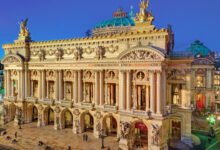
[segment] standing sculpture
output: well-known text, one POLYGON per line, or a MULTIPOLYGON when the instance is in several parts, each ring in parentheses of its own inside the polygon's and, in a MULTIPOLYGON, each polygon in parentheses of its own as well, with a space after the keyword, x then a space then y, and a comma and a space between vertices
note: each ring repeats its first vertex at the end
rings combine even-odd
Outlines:
POLYGON ((24 19, 26 20, 21 20, 20 27, 20 31, 18 40, 30 40, 30 34, 28 28, 27 29, 28 18, 24 19))
POLYGON ((157 147, 160 143, 161 128, 162 127, 156 124, 152 124, 152 129, 153 127, 152 133, 153 137, 152 135, 152 143, 153 145, 157 145, 157 147))

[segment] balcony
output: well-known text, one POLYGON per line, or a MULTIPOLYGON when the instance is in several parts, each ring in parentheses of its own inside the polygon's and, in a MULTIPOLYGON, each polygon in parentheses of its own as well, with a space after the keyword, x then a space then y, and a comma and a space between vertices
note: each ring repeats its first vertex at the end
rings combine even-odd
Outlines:
POLYGON ((141 110, 137 110, 133 109, 131 112, 131 114, 135 116, 142 117, 149 118, 149 114, 150 116, 149 112, 141 110))
POLYGON ((10 97, 4 98, 11 102, 17 102, 17 97, 12 96, 8 96, 10 97))
POLYGON ((40 103, 48 105, 54 105, 55 104, 55 100, 54 99, 50 99, 46 98, 38 101, 40 102, 40 103))
POLYGON ((80 106, 81 108, 86 109, 93 109, 94 108, 94 104, 86 102, 82 102, 80 106))
POLYGON ((38 98, 34 97, 27 97, 26 100, 27 102, 36 103, 38 102, 38 98))
POLYGON ((118 106, 113 105, 109 105, 105 104, 104 107, 104 111, 116 112, 118 110, 118 106))
POLYGON ((72 109, 73 105, 73 101, 69 100, 59 100, 61 101, 57 101, 54 103, 64 107, 71 107, 72 109))

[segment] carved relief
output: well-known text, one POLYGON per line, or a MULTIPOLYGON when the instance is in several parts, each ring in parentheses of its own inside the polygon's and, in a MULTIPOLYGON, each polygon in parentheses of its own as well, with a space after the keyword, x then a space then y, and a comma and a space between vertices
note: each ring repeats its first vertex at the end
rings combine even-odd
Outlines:
POLYGON ((82 57, 83 49, 79 47, 77 47, 74 51, 75 60, 79 60, 83 58, 82 57))
POLYGON ((83 52, 87 54, 91 54, 96 50, 93 48, 89 47, 83 50, 83 52))
POLYGON ((64 54, 70 55, 73 54, 73 50, 71 49, 66 49, 64 52, 64 54))
POLYGON ((63 51, 61 49, 57 49, 55 52, 55 54, 57 61, 60 61, 61 60, 63 55, 63 51))
POLYGON ((161 138, 160 140, 161 134, 161 126, 160 126, 156 124, 151 124, 152 126, 152 144, 154 145, 158 145, 156 146, 160 145, 160 142, 161 138))
POLYGON ((195 59, 193 62, 193 65, 213 65, 214 63, 214 62, 208 59, 204 58, 197 58, 199 59, 195 59))
POLYGON ((121 120, 120 124, 121 132, 120 136, 121 134, 121 139, 127 139, 129 135, 130 130, 130 126, 131 126, 129 122, 122 122, 121 120))
POLYGON ((45 54, 44 50, 40 50, 38 53, 39 60, 42 61, 45 59, 45 54))
POLYGON ((4 58, 2 63, 4 64, 7 63, 20 63, 20 60, 17 58, 13 56, 10 56, 5 59, 4 58))
POLYGON ((106 52, 112 53, 112 54, 118 51, 119 50, 119 46, 116 46, 112 45, 110 46, 105 48, 106 50, 106 52))
POLYGON ((101 46, 99 46, 96 50, 96 58, 99 59, 99 60, 104 58, 105 56, 104 57, 105 53, 105 48, 101 46))
POLYGON ((154 60, 155 62, 155 60, 160 61, 162 60, 161 56, 160 56, 155 53, 144 50, 135 50, 137 51, 133 51, 125 55, 120 59, 123 60, 143 60, 150 61, 154 60))
POLYGON ((50 51, 47 51, 47 53, 49 56, 53 56, 55 53, 56 52, 52 50, 48 50, 50 51))

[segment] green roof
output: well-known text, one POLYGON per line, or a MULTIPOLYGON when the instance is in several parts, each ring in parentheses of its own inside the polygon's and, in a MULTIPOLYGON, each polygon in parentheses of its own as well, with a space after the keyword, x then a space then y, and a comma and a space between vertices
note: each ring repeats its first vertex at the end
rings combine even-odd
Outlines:
POLYGON ((211 49, 209 49, 202 43, 198 40, 197 40, 191 44, 191 46, 186 50, 192 53, 195 57, 198 55, 203 56, 201 57, 205 57, 209 55, 211 51, 209 50, 211 49))
POLYGON ((96 26, 95 28, 99 28, 112 27, 128 26, 134 26, 135 24, 133 19, 129 17, 125 17, 121 18, 115 18, 108 20, 104 21, 97 25, 96 26))

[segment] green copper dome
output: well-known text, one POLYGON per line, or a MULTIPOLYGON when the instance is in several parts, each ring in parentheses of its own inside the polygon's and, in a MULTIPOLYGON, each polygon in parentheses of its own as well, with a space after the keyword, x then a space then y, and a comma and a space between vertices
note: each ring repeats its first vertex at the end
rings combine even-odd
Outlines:
POLYGON ((209 55, 211 51, 202 43, 198 40, 197 40, 191 44, 191 46, 186 50, 189 51, 196 57, 198 57, 198 55, 203 56, 201 57, 205 57, 209 55))
POLYGON ((133 20, 134 19, 132 19, 128 17, 123 17, 125 18, 114 18, 110 20, 104 21, 97 25, 96 28, 100 28, 111 27, 128 26, 134 26, 135 24, 133 20))
POLYGON ((113 18, 109 20, 104 21, 94 27, 96 28, 100 28, 113 27, 128 26, 134 26, 135 24, 133 17, 133 7, 131 7, 131 11, 128 16, 127 13, 123 12, 123 11, 120 7, 117 12, 115 12, 113 18))

